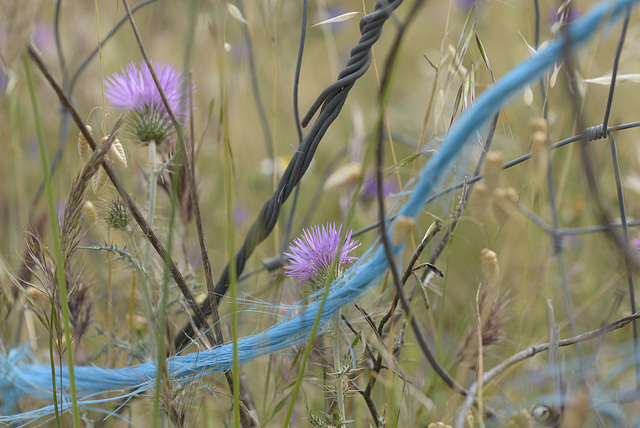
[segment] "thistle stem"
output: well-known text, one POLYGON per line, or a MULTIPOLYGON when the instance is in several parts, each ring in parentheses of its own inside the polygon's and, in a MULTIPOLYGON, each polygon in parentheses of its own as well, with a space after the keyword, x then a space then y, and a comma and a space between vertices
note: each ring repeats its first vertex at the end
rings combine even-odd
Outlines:
MULTIPOLYGON (((147 221, 150 227, 153 227, 153 223, 155 215, 157 184, 156 159, 156 143, 153 139, 148 145, 148 152, 150 168, 149 181, 149 189, 147 205, 147 221)), ((150 249, 149 244, 146 248, 150 249)), ((149 254, 148 250, 146 254, 149 254)))
POLYGON ((340 329, 341 311, 340 309, 335 317, 333 340, 333 350, 334 368, 336 376, 336 388, 338 408, 339 408, 341 421, 342 423, 346 418, 345 414, 344 393, 342 386, 342 371, 340 353, 340 339, 341 335, 340 329))
MULTIPOLYGON (((152 286, 151 275, 152 271, 151 262, 151 244, 147 241, 145 250, 144 271, 145 286, 141 287, 147 315, 149 332, 149 337, 156 338, 155 333, 155 319, 153 305, 151 300, 152 290, 152 286)), ((148 146, 149 161, 150 167, 147 206, 147 222, 152 229, 155 215, 157 183, 156 162, 156 143, 153 139, 148 146)), ((155 355, 158 348, 156 341, 152 340, 150 342, 153 349, 151 353, 155 355)))
MULTIPOLYGON (((153 282, 151 278, 152 271, 151 260, 151 246, 147 241, 145 252, 145 263, 144 261, 146 287, 142 287, 148 319, 150 343, 154 346, 152 353, 156 355, 158 363, 165 358, 162 341, 163 339, 162 335, 156 332, 156 317, 157 313, 154 309, 151 299, 153 282)), ((156 154, 156 140, 151 140, 148 145, 149 169, 148 182, 147 217, 147 221, 150 227, 153 228, 155 215, 157 187, 156 154)), ((161 383, 163 379, 161 367, 159 365, 157 369, 156 384, 153 406, 153 414, 152 427, 158 427, 159 422, 160 408, 161 383)), ((162 331, 161 323, 157 328, 162 331)))

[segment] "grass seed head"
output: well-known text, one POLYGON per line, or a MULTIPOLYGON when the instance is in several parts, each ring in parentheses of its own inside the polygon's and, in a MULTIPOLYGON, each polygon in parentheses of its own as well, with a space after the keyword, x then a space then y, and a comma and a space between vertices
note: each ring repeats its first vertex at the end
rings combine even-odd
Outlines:
POLYGON ((483 248, 480 253, 480 261, 483 272, 485 279, 490 283, 488 284, 494 285, 498 283, 500 272, 497 254, 493 251, 487 248, 483 248))
POLYGON ((351 162, 341 167, 331 174, 326 181, 323 188, 326 191, 343 191, 351 188, 362 178, 362 167, 360 163, 356 162, 351 162))
POLYGON ((97 211, 94 205, 91 201, 85 201, 83 208, 84 214, 91 223, 95 222, 97 218, 97 211))
POLYGON ((510 187, 506 189, 497 189, 494 193, 494 197, 492 205, 494 217, 501 228, 504 227, 515 209, 517 202, 517 193, 515 189, 510 187))
POLYGON ((106 183, 108 178, 108 175, 102 166, 100 166, 97 172, 93 176, 91 180, 92 189, 94 194, 98 194, 102 189, 106 183))
POLYGON ((544 134, 548 134, 548 124, 546 120, 542 117, 534 117, 530 119, 529 124, 530 134, 534 134, 536 132, 543 132, 544 134))
POLYGON ((491 200, 491 194, 488 190, 487 185, 482 181, 473 185, 473 188, 469 200, 469 207, 473 216, 480 217, 485 211, 491 200))
MULTIPOLYGON (((79 131, 78 144, 78 151, 81 159, 83 163, 87 163, 91 157, 93 153, 93 151, 90 146, 83 133, 79 131)), ((92 127, 86 124, 86 128, 91 135, 92 133, 92 127)))
MULTIPOLYGON (((120 141, 116 138, 113 142, 108 154, 107 153, 107 158, 111 164, 116 164, 127 169, 128 164, 125 152, 123 147, 120 141)), ((103 137, 102 142, 103 146, 107 142, 109 135, 103 137)))
POLYGON ((502 171, 502 167, 504 163, 504 158, 501 152, 494 151, 490 151, 486 156, 484 167, 484 182, 486 186, 489 193, 493 193, 498 186, 500 182, 500 176, 502 171))
POLYGON ((534 178, 537 182, 541 182, 544 178, 547 169, 549 156, 548 140, 547 133, 541 131, 537 131, 531 134, 531 157, 533 173, 534 178))

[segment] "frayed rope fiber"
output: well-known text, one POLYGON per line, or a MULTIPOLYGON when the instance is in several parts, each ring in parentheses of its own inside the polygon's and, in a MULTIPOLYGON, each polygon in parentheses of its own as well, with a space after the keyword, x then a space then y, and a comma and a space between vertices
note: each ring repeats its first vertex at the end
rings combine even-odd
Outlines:
MULTIPOLYGON (((476 102, 452 126, 444 142, 422 170, 419 180, 399 214, 405 216, 416 217, 422 210, 440 178, 449 173, 450 166, 467 142, 502 105, 529 82, 536 79, 557 61, 563 58, 563 44, 566 39, 560 38, 512 70, 477 98, 476 102)), ((0 416, 0 423, 15 424, 52 416, 55 412, 52 405, 24 413, 7 415, 20 399, 28 397, 45 400, 52 400, 51 365, 25 364, 28 359, 26 348, 15 348, 6 355, 0 355, 0 410, 4 416, 0 416)), ((107 402, 118 402, 155 387, 156 363, 152 362, 131 367, 111 369, 88 366, 75 367, 76 384, 78 392, 78 405, 95 410, 94 405, 107 402), (117 391, 110 399, 100 394, 117 391)), ((317 301, 304 306, 300 304, 299 314, 283 321, 260 333, 242 338, 238 342, 238 357, 241 365, 261 356, 269 355, 307 341, 321 303, 317 301)), ((320 325, 324 327, 341 308, 355 299, 377 282, 387 269, 388 263, 383 247, 368 250, 371 255, 366 261, 358 262, 333 284, 321 315, 320 325)), ((171 357, 167 361, 167 374, 175 383, 186 383, 217 372, 231 369, 233 362, 233 345, 229 343, 212 349, 191 354, 171 357)), ((600 28, 617 22, 637 0, 620 0, 599 3, 587 14, 569 26, 567 33, 572 48, 582 45, 600 28)), ((68 372, 64 369, 56 368, 56 380, 58 387, 69 388, 68 372)), ((69 396, 60 397, 63 412, 71 409, 69 396)), ((396 254, 401 250, 401 245, 394 248, 396 254)))

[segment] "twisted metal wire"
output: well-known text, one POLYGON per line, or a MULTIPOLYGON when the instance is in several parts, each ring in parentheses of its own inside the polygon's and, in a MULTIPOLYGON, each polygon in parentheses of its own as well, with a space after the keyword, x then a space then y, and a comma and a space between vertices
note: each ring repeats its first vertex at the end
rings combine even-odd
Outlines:
MULTIPOLYGON (((257 247, 271 232, 277 223, 281 207, 296 187, 308 168, 321 140, 329 127, 338 116, 348 96, 356 81, 366 73, 372 61, 372 46, 380 37, 383 25, 403 0, 380 0, 376 3, 374 12, 364 16, 360 22, 361 37, 358 43, 351 51, 349 60, 345 68, 340 72, 337 81, 327 87, 316 100, 302 120, 301 125, 306 127, 317 111, 321 109, 317 119, 295 153, 272 195, 263 206, 257 218, 249 229, 243 245, 235 256, 236 271, 238 275, 242 273, 248 259, 257 247)), ((229 287, 230 264, 228 262, 215 287, 216 298, 219 303, 229 287)), ((176 349, 181 349, 188 344, 194 333, 193 326, 189 323, 176 335, 175 342, 176 349)), ((211 311, 209 300, 205 300, 200 308, 206 315, 211 311)))

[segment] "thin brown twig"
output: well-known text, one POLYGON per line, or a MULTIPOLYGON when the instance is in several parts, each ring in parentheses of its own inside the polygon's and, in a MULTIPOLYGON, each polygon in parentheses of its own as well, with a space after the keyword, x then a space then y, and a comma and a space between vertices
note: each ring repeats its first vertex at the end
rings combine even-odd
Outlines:
MULTIPOLYGON (((212 310, 212 323, 215 333, 216 344, 220 345, 224 342, 224 338, 220 324, 220 320, 217 302, 215 298, 215 287, 212 273, 212 269, 203 228, 198 196, 196 190, 195 179, 195 175, 193 143, 194 130, 193 123, 193 115, 191 115, 191 136, 192 140, 191 149, 191 160, 183 138, 179 139, 180 143, 180 149, 183 150, 190 194, 193 205, 194 213, 202 260, 205 274, 208 296, 212 310)), ((192 111, 192 95, 190 92, 189 99, 190 110, 192 111)), ((192 85, 189 81, 189 87, 192 85)), ((168 106, 168 102, 164 105, 168 106)))

